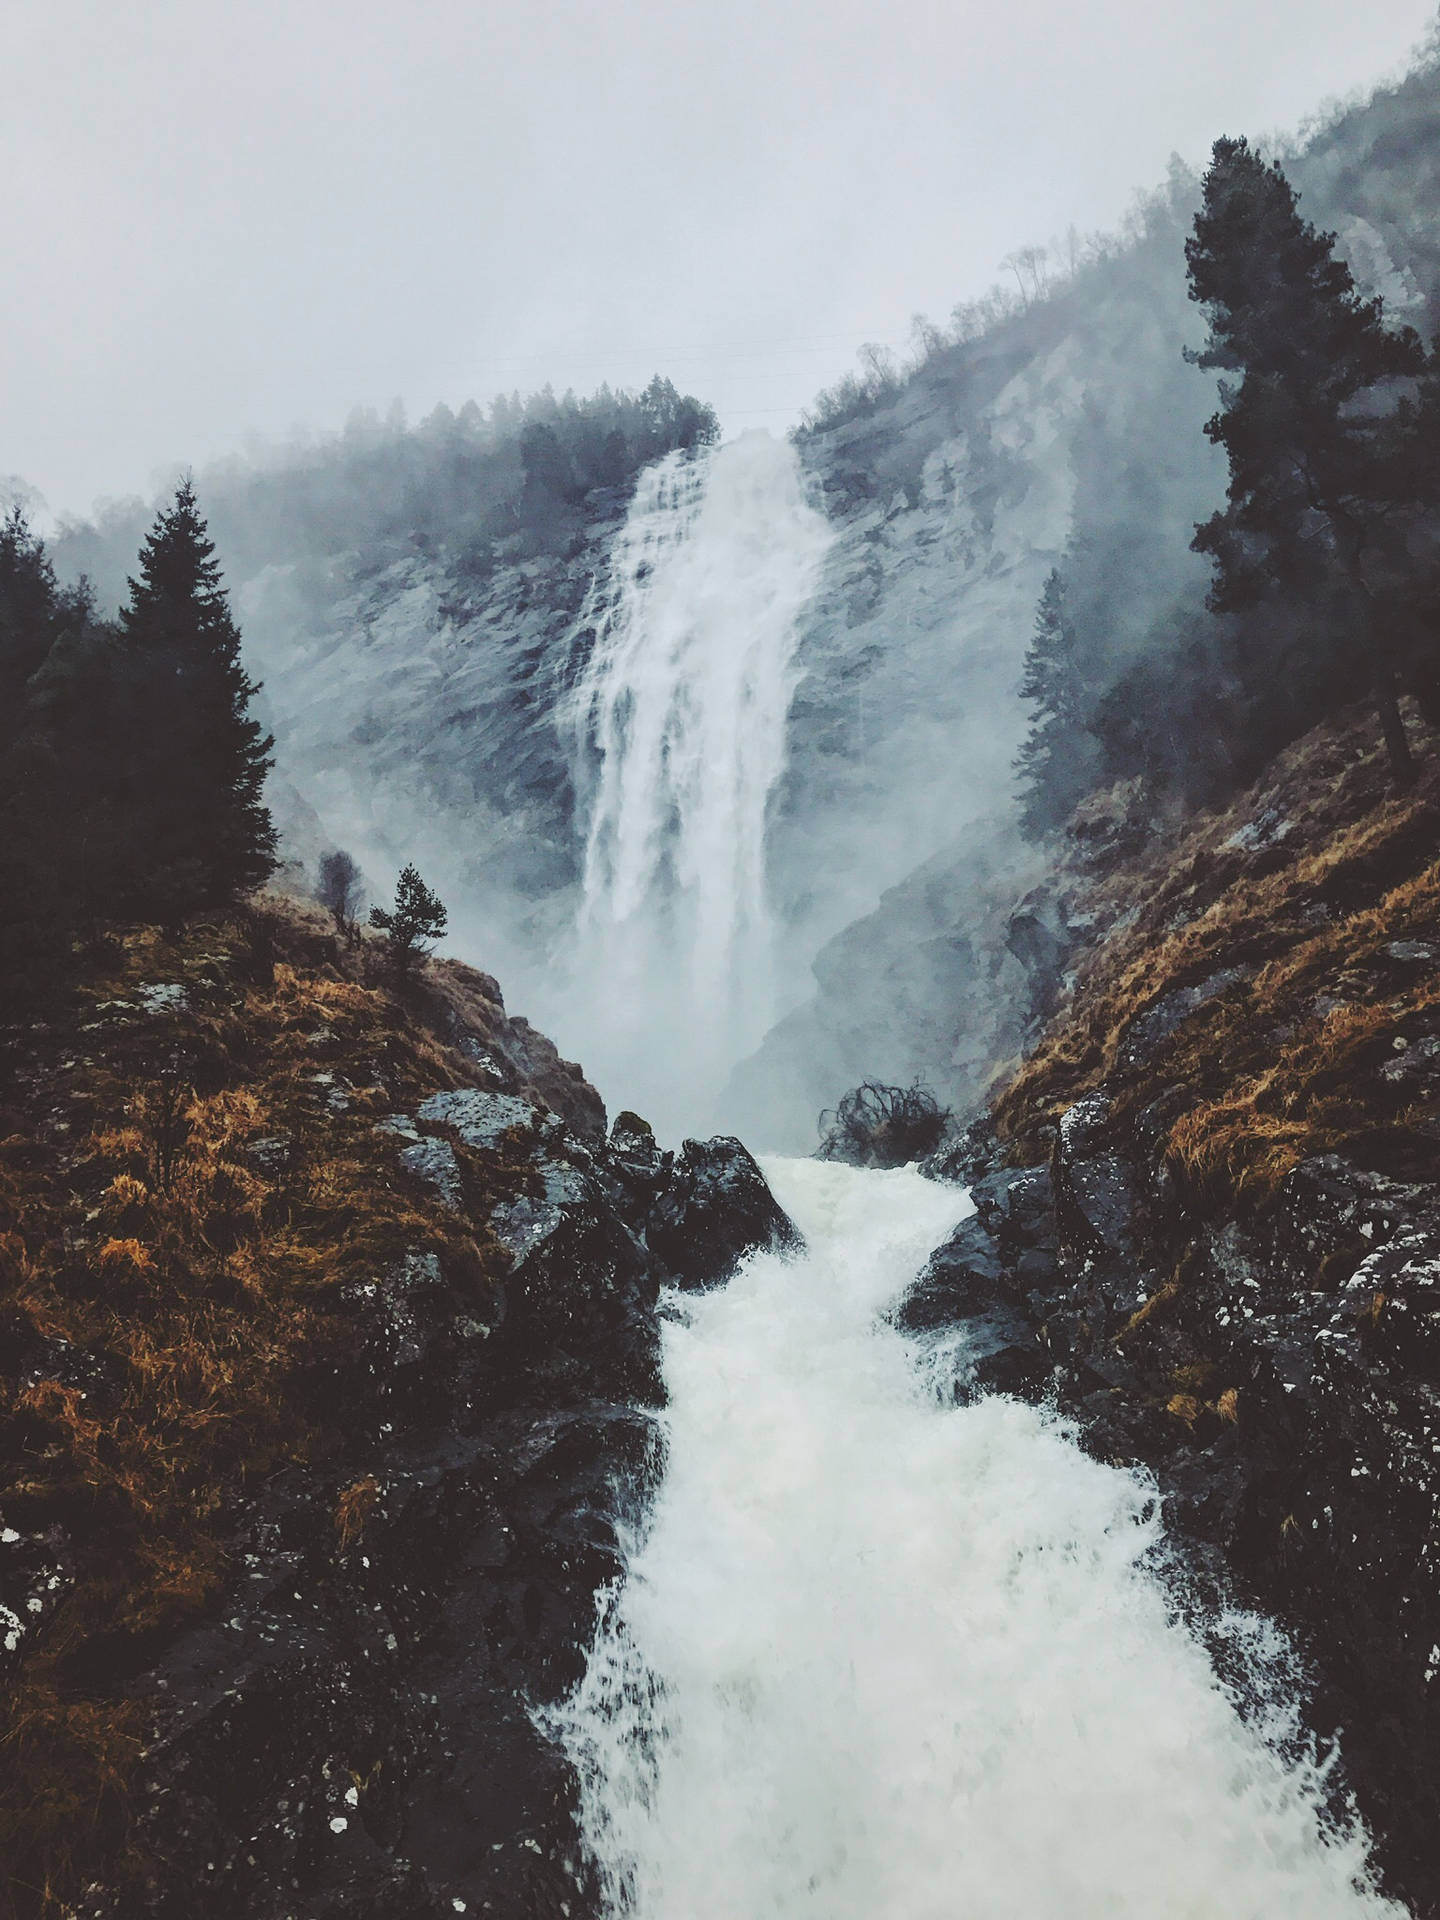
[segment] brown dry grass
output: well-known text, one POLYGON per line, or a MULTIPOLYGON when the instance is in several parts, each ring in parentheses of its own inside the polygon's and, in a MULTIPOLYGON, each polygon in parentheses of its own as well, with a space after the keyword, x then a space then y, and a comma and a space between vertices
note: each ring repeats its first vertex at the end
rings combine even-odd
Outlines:
MULTIPOLYGON (((408 1251, 436 1251, 457 1285, 495 1268, 496 1253, 397 1171, 395 1140, 374 1128, 377 1115, 473 1077, 464 1063, 364 974, 368 959, 334 952, 316 915, 271 901, 260 942, 251 916, 197 926, 170 940, 148 927, 128 934, 119 966, 84 983, 71 1018, 24 1040, 0 1108, 0 1514, 5 1525, 48 1542, 75 1578, 21 1662, 0 1734, 0 1913, 57 1915, 84 1876, 124 1844, 147 1713, 126 1691, 167 1634, 216 1604, 230 1577, 226 1542, 247 1489, 282 1464, 340 1465, 343 1427, 313 1383, 349 1367, 358 1346, 359 1288, 408 1251), (124 1019, 105 1006, 147 980, 179 980, 190 990, 186 1010, 124 1019), (329 1104, 324 1072, 349 1082, 348 1105, 329 1104)), ((356 1537, 371 1498, 363 1481, 349 1485, 336 1510, 339 1545, 356 1537)))
POLYGON ((340 1548, 347 1549, 360 1538, 379 1498, 379 1484, 371 1474, 353 1482, 342 1491, 337 1501, 335 1511, 335 1526, 340 1548))
POLYGON ((1393 959, 1386 949, 1395 941, 1440 939, 1440 775, 1431 761, 1413 793, 1394 798, 1367 719, 1315 733, 1285 754, 1257 788, 1221 814, 1201 817, 1093 888, 1088 903, 1111 933, 1090 950, 1069 1001, 996 1102, 997 1124, 1019 1158, 1039 1155, 1057 1118, 1077 1097, 1105 1082, 1123 1116, 1157 1103, 1166 1154, 1193 1194, 1213 1205, 1244 1195, 1258 1203, 1303 1157, 1332 1150, 1405 1177, 1440 1177, 1440 1146, 1428 1128, 1434 1104, 1379 1074, 1399 1044, 1440 1032, 1440 969, 1393 959), (1196 1012, 1150 1056, 1132 1061, 1126 1043, 1136 1021, 1167 995, 1237 966, 1249 975, 1196 1012), (1246 826, 1267 818, 1289 824, 1270 846, 1243 845, 1246 826))

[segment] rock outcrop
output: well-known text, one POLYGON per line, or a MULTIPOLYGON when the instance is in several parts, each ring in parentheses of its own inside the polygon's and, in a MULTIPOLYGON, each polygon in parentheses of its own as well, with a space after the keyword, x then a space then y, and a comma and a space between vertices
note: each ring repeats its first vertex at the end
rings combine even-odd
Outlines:
POLYGON ((1429 1914, 1440 1896, 1433 1845, 1440 1774, 1440 1581, 1434 1561, 1440 1533, 1440 1188, 1403 1185, 1327 1155, 1295 1167, 1262 1220, 1202 1222, 1181 1207, 1150 1141, 1109 1121, 1103 1097, 1093 1097, 1058 1134, 1048 1167, 985 1167, 983 1138, 968 1141, 976 1213, 936 1255, 897 1315, 910 1332, 965 1324, 963 1392, 998 1391, 1057 1406, 1099 1458, 1147 1467, 1158 1479, 1170 1529, 1232 1594, 1275 1615, 1293 1630, 1314 1671, 1313 1724, 1324 1737, 1340 1731, 1346 1777, 1380 1842, 1381 1862, 1396 1889, 1429 1914))
MULTIPOLYGON (((31 1136, 3 1165, 38 1167, 46 1182, 15 1217, 36 1240, 69 1219, 70 1259, 150 1289, 128 1347, 75 1311, 75 1334, 58 1338, 35 1306, 44 1263, 7 1269, 0 1335, 0 1673, 32 1725, 58 1675, 119 1756, 105 1789, 120 1818, 72 1836, 89 1888, 68 1887, 69 1911, 90 1920, 422 1920, 461 1913, 579 1915, 588 1912, 567 1762, 532 1718, 578 1679, 595 1626, 597 1591, 621 1571, 617 1533, 655 1473, 660 1289, 714 1283, 751 1248, 794 1245, 797 1235, 738 1140, 690 1141, 672 1155, 630 1114, 606 1138, 599 1095, 541 1039, 503 1016, 494 983, 456 967, 434 966, 402 1002, 306 968, 315 925, 285 910, 274 986, 240 986, 223 930, 206 929, 166 956, 174 993, 147 1000, 144 981, 96 997, 83 1060, 41 1035, 23 1075, 31 1136), (186 1057, 228 1017, 238 1014, 207 1071, 218 1091, 187 1089, 170 1104, 168 1172, 140 1128, 105 1133, 94 1111, 158 1054, 186 1057), (146 1419, 213 1518, 126 1509, 85 1436, 146 1419), (158 1411, 126 1384, 140 1354, 152 1367, 228 1284, 217 1350, 233 1368, 257 1364, 253 1387, 232 1406, 212 1381, 210 1348, 197 1345, 173 1397, 158 1411), (260 1290, 273 1263, 276 1312, 312 1298, 325 1313, 280 1347, 260 1290), (220 1243, 218 1197, 243 1186, 253 1217, 220 1243), (226 1452, 198 1453, 205 1427, 204 1391, 226 1452), (78 1151, 65 1113, 96 1127, 78 1151), (324 1249, 320 1265, 296 1252, 306 1232, 324 1249), (32 1462, 47 1443, 57 1463, 49 1479, 32 1462), (131 1167, 90 1203, 122 1154, 131 1167), (93 1240, 100 1215, 117 1237, 93 1240)), ((32 1742, 26 1842, 39 1844, 35 1808, 73 1792, 81 1760, 32 1742)), ((154 1127, 154 1091, 143 1080, 129 1107, 154 1127)))
POLYGON ((464 1157, 520 1150, 524 1189, 490 1211, 488 1225, 510 1262, 482 1308, 459 1311, 437 1259, 411 1259, 378 1280, 364 1358, 345 1388, 355 1445, 337 1491, 336 1474, 286 1473, 266 1487, 235 1536, 238 1583, 216 1619, 185 1633, 137 1684, 166 1695, 150 1757, 144 1840, 191 1891, 151 1885, 143 1909, 99 1899, 89 1914, 188 1914, 198 1896, 211 1920, 278 1920, 299 1910, 316 1919, 413 1920, 462 1912, 583 1914, 587 1909, 568 1764, 530 1717, 578 1680, 593 1631, 597 1590, 620 1573, 616 1525, 643 1498, 657 1461, 649 1409, 660 1401, 655 1304, 662 1284, 717 1281, 751 1247, 792 1244, 796 1234, 738 1141, 686 1142, 679 1155, 658 1155, 649 1208, 629 1207, 608 1146, 588 1147, 549 1111, 518 1097, 456 1088, 391 1121, 411 1171, 449 1205, 464 1207, 464 1157))

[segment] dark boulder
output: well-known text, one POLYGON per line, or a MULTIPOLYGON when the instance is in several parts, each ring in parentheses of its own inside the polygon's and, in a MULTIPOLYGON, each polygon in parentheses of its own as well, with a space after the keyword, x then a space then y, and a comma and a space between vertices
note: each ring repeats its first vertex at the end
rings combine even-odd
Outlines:
POLYGON ((932 1257, 895 1312, 895 1323, 906 1333, 919 1333, 991 1313, 1000 1301, 1004 1272, 1000 1251, 991 1232, 979 1216, 971 1216, 932 1257))
POLYGON ((1054 1182, 1047 1168, 1003 1168, 983 1175, 970 1188, 978 1215, 999 1244, 1009 1253, 1053 1243, 1056 1232, 1054 1182))
POLYGON ((981 1119, 970 1123, 948 1137, 928 1156, 920 1161, 918 1171, 932 1179, 968 1187, 1000 1165, 1001 1154, 988 1120, 981 1119))
POLYGON ((534 1187, 491 1212, 490 1230, 511 1255, 513 1264, 505 1281, 507 1347, 528 1375, 546 1380, 557 1395, 569 1387, 584 1395, 596 1392, 653 1403, 660 1398, 653 1316, 661 1276, 628 1223, 613 1209, 594 1174, 564 1158, 543 1153, 536 1158, 534 1187))
POLYGON ((955 1325, 964 1326, 964 1346, 956 1354, 955 1394, 960 1398, 988 1392, 1025 1396, 1040 1392, 1052 1373, 1052 1361, 1022 1303, 1014 1295, 1001 1248, 989 1224, 978 1214, 965 1221, 932 1258, 893 1316, 902 1333, 924 1334, 955 1325))
POLYGON ((758 1164, 738 1139, 722 1136, 703 1142, 685 1141, 646 1220, 645 1241, 673 1283, 684 1288, 702 1288, 725 1279, 740 1259, 754 1251, 793 1252, 803 1244, 802 1237, 772 1195, 758 1164))
POLYGON ((672 1171, 673 1156, 660 1148, 647 1121, 627 1109, 616 1116, 611 1128, 607 1149, 597 1157, 597 1171, 618 1212, 641 1232, 672 1171))

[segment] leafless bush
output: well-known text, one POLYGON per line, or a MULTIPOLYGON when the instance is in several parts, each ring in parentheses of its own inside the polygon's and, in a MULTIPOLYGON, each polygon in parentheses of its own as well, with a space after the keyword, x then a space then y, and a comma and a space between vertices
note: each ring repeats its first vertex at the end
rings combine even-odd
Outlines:
POLYGON ((818 1120, 821 1142, 816 1157, 864 1167, 889 1168, 905 1165, 928 1155, 939 1145, 952 1116, 919 1081, 907 1088, 866 1081, 845 1095, 834 1110, 825 1110, 818 1120))
POLYGON ((320 861, 316 897, 320 904, 330 912, 337 931, 353 945, 358 939, 358 917, 366 896, 358 865, 349 853, 340 848, 323 855, 320 861))

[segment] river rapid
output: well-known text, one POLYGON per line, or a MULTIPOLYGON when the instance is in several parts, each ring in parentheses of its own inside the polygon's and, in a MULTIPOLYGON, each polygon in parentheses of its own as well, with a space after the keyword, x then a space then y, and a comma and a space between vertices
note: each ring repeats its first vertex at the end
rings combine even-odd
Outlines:
POLYGON ((753 1256, 724 1288, 670 1302, 656 1492, 627 1543, 625 1576, 606 1599, 584 1680, 552 1724, 580 1773, 582 1829, 604 1912, 653 1920, 1231 1920, 1319 1920, 1400 1914, 1370 1886, 1364 1833, 1327 1815, 1324 1769, 1297 1739, 1296 1683, 1280 1636, 1251 1617, 1217 1623, 1238 1687, 1223 1685, 1167 1574, 1156 1500, 1144 1476, 1090 1460, 1057 1421, 1002 1397, 954 1403, 964 1347, 926 1348, 897 1334, 884 1314, 970 1206, 962 1194, 908 1171, 864 1172, 808 1160, 768 1160, 765 1173, 809 1243, 800 1257, 753 1256))

